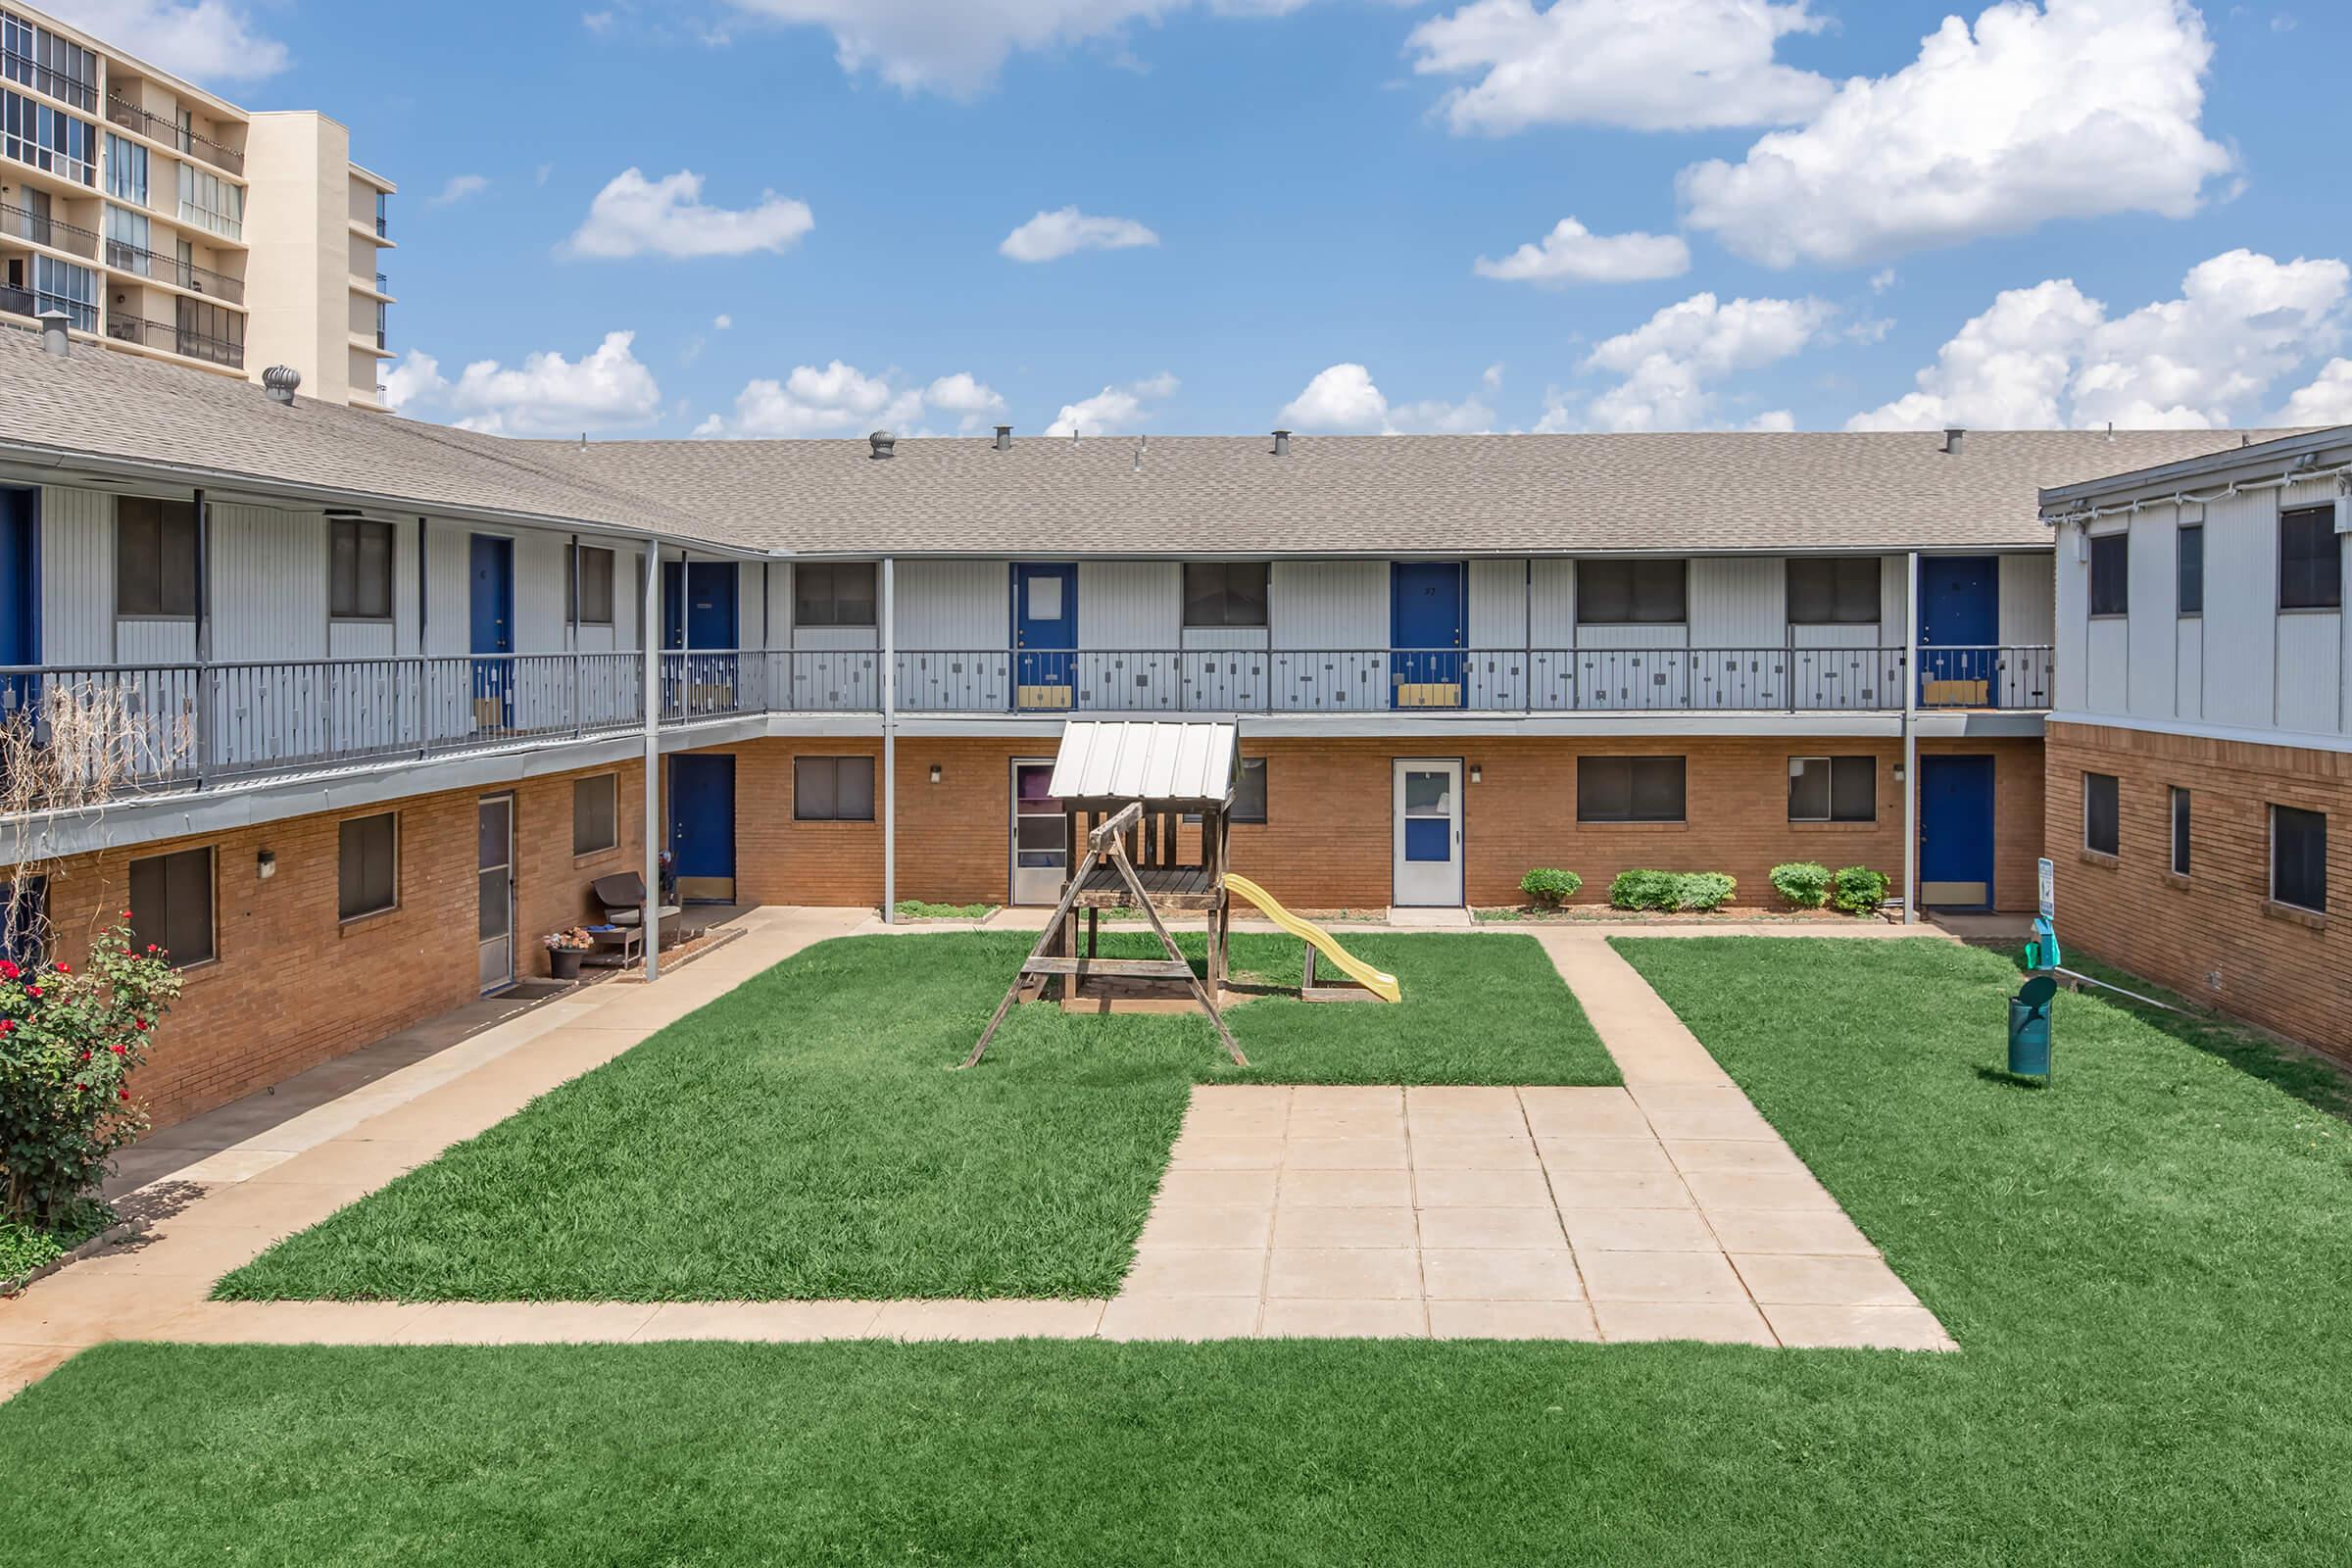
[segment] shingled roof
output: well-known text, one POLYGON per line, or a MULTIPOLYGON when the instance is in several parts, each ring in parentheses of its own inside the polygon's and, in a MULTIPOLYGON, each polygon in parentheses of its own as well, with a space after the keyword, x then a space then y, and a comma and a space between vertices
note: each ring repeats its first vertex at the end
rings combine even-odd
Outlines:
POLYGON ((2242 439, 2233 431, 1970 432, 1956 455, 1937 433, 1728 433, 1441 436, 1296 436, 1281 457, 1268 437, 1022 438, 1001 452, 985 437, 902 440, 884 461, 859 440, 558 442, 497 438, 305 399, 279 407, 258 387, 83 344, 60 360, 28 333, 0 330, 0 452, 98 458, 118 466, 296 489, 416 510, 634 529, 744 550, 821 554, 1279 555, 1808 551, 2044 546, 2039 490, 2226 450, 2242 439))

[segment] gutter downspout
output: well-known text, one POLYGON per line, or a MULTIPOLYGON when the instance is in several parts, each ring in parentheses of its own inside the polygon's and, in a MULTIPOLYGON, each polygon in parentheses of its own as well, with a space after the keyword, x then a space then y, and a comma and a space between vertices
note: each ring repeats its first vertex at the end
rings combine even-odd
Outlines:
POLYGON ((214 723, 219 708, 213 690, 212 650, 212 607, 209 586, 212 551, 209 505, 205 490, 197 488, 192 496, 195 518, 194 604, 194 656, 197 666, 197 715, 195 740, 198 789, 205 787, 209 761, 215 747, 214 723))
POLYGON ((883 841, 884 851, 882 922, 895 924, 896 893, 895 574, 893 559, 885 558, 881 564, 881 633, 882 655, 881 685, 883 731, 883 841))
POLYGON ((1915 550, 1906 557, 1906 651, 1901 669, 1905 685, 1902 718, 1904 784, 1904 850, 1903 872, 1905 926, 1919 923, 1918 884, 1919 839, 1918 806, 1919 780, 1916 718, 1919 690, 1916 652, 1920 644, 1919 608, 1919 555, 1915 550))
POLYGON ((662 569, 658 537, 646 537, 646 556, 641 608, 640 636, 643 659, 644 819, 644 881, 648 897, 641 916, 644 976, 649 984, 659 979, 661 900, 659 816, 660 812, 660 652, 657 635, 662 569))

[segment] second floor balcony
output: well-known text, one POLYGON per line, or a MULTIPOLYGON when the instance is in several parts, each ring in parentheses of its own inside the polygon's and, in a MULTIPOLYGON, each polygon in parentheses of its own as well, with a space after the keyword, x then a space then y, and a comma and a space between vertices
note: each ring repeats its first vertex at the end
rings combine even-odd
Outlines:
POLYGON ((217 298, 230 305, 243 304, 244 286, 241 279, 127 242, 110 238, 105 241, 105 260, 108 267, 217 298))
POLYGON ((242 342, 168 322, 126 314, 112 314, 106 322, 106 334, 115 340, 174 353, 233 368, 244 368, 244 347, 242 342))
POLYGON ((243 153, 196 132, 192 126, 154 113, 110 91, 107 100, 107 118, 110 122, 210 164, 229 173, 241 175, 246 165, 243 153))

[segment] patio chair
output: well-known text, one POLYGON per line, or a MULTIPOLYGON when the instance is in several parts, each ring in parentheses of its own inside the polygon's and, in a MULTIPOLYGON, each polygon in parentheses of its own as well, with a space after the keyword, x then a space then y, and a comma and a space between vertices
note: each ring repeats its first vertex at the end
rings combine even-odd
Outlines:
MULTIPOLYGON (((591 885, 592 897, 602 908, 606 923, 617 926, 632 927, 641 926, 647 901, 645 884, 641 874, 631 871, 597 878, 591 885)), ((664 943, 676 940, 680 906, 663 905, 657 910, 664 943)))

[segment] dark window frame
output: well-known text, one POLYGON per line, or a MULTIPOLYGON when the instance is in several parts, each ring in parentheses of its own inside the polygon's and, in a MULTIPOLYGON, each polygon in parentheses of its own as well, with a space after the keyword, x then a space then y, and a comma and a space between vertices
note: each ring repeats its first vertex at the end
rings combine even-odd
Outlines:
POLYGON ((1266 629, 1270 623, 1270 564, 1263 562, 1184 562, 1180 587, 1182 606, 1182 627, 1188 630, 1266 629), (1218 618, 1197 617, 1196 606, 1214 598, 1218 606, 1218 618), (1254 592, 1235 592, 1234 581, 1236 574, 1254 578, 1254 592))
POLYGON ((330 518, 329 523, 329 613, 332 620, 378 624, 389 623, 395 619, 397 541, 393 523, 366 518, 330 518), (382 565, 377 609, 366 603, 366 558, 369 544, 380 544, 382 565), (348 582, 345 562, 349 562, 348 582))
POLYGON ((194 503, 123 495, 117 499, 114 537, 115 614, 119 619, 194 620, 197 607, 197 523, 194 503), (140 569, 153 572, 152 582, 137 581, 129 574, 140 569))
POLYGON ((2192 791, 2185 787, 2172 786, 2169 797, 2170 869, 2174 875, 2183 878, 2190 876, 2193 861, 2192 849, 2193 803, 2192 791))
POLYGON ((615 585, 617 574, 617 551, 603 546, 580 546, 570 561, 570 602, 576 607, 576 625, 610 627, 615 624, 615 585))
POLYGON ((1233 805, 1228 820, 1236 823, 1264 824, 1268 819, 1268 810, 1270 775, 1267 758, 1241 758, 1233 805), (1256 775, 1254 815, 1245 804, 1245 793, 1252 771, 1256 775))
POLYGON ((139 858, 130 861, 125 874, 130 887, 134 947, 152 943, 164 949, 173 969, 191 969, 218 961, 218 863, 214 848, 205 847, 139 858), (181 912, 172 903, 171 886, 176 870, 182 883, 199 860, 202 866, 201 925, 201 950, 191 954, 188 943, 171 940, 181 912), (138 886, 143 874, 148 878, 162 876, 165 913, 159 918, 151 913, 156 900, 142 896, 138 886), (142 867, 156 868, 143 873, 142 867))
MULTIPOLYGON (((585 775, 573 780, 572 824, 572 855, 577 858, 610 853, 618 848, 620 839, 618 807, 617 772, 585 775), (609 839, 602 843, 582 843, 582 809, 583 790, 602 785, 609 799, 609 839)), ((593 810, 589 825, 595 826, 593 810)))
POLYGON ((2088 536, 2086 564, 2088 614, 2094 618, 2129 615, 2130 610, 2130 530, 2119 531, 2088 536))
POLYGON ((1579 560, 1575 568, 1575 602, 1578 626, 1688 625, 1689 613, 1689 560, 1683 559, 1635 558, 1619 560, 1579 560), (1674 614, 1644 613, 1645 599, 1653 610, 1671 598, 1674 614), (1667 593, 1667 573, 1672 572, 1671 594, 1667 593), (1622 585, 1614 580, 1623 573, 1622 585))
POLYGON ((400 906, 400 828, 398 811, 382 811, 347 818, 338 823, 338 923, 346 924, 397 910, 400 906), (385 831, 382 897, 371 899, 368 858, 375 847, 367 841, 355 841, 354 830, 369 832, 381 824, 385 831), (356 848, 361 860, 356 872, 351 860, 356 848))
POLYGON ((1688 821, 1688 757, 1677 755, 1639 754, 1633 755, 1578 757, 1576 765, 1577 818, 1580 823, 1660 825, 1684 824, 1688 821), (1665 814, 1655 806, 1645 812, 1642 804, 1645 775, 1654 802, 1665 789, 1663 781, 1671 767, 1674 814, 1665 814), (1623 799, 1622 811, 1608 808, 1619 794, 1623 799))
POLYGON ((1882 623, 1884 608, 1884 565, 1878 557, 1790 558, 1786 564, 1785 591, 1788 622, 1793 625, 1858 625, 1882 623), (1800 584, 1800 578, 1819 574, 1823 581, 1800 584), (1859 613, 1866 598, 1868 614, 1859 613))
POLYGON ((878 626, 878 566, 870 562, 816 562, 796 564, 794 570, 794 626, 809 628, 870 628, 878 626), (851 594, 842 593, 845 578, 850 578, 851 594), (821 584, 823 593, 811 597, 811 587, 821 584), (862 593, 858 592, 857 574, 862 574, 862 593), (856 616, 859 606, 863 612, 862 619, 856 616))
POLYGON ((2269 897, 2273 904, 2326 916, 2328 895, 2328 813, 2272 803, 2269 807, 2269 897), (2287 841, 2280 828, 2290 825, 2305 833, 2317 831, 2316 858, 2306 845, 2297 865, 2286 864, 2287 841))
POLYGON ((1878 760, 1875 756, 1850 754, 1790 757, 1789 761, 1788 821, 1874 825, 1878 819, 1878 760), (1827 770, 1824 815, 1798 814, 1799 765, 1821 763, 1827 770), (1854 809, 1850 797, 1857 775, 1868 791, 1863 809, 1854 809), (1841 783, 1846 795, 1841 798, 1841 783))
POLYGON ((2119 776, 2086 771, 2082 775, 2082 843, 2084 849, 2095 855, 2120 858, 2121 781, 2119 776))
POLYGON ((2177 614, 2181 617, 2200 617, 2203 612, 2204 585, 2204 523, 2180 525, 2176 537, 2176 593, 2177 614))
POLYGON ((2278 607, 2280 612, 2341 612, 2343 589, 2343 536, 2334 531, 2334 508, 2329 505, 2282 510, 2279 514, 2278 541, 2278 607))
POLYGON ((875 816, 875 759, 869 755, 796 755, 793 759, 793 816, 796 821, 874 822, 875 816), (840 782, 844 768, 863 770, 865 807, 862 814, 845 813, 840 808, 841 793, 840 782), (817 791, 815 768, 820 765, 830 769, 821 792, 817 791), (812 812, 808 804, 813 800, 825 801, 827 809, 812 812))

